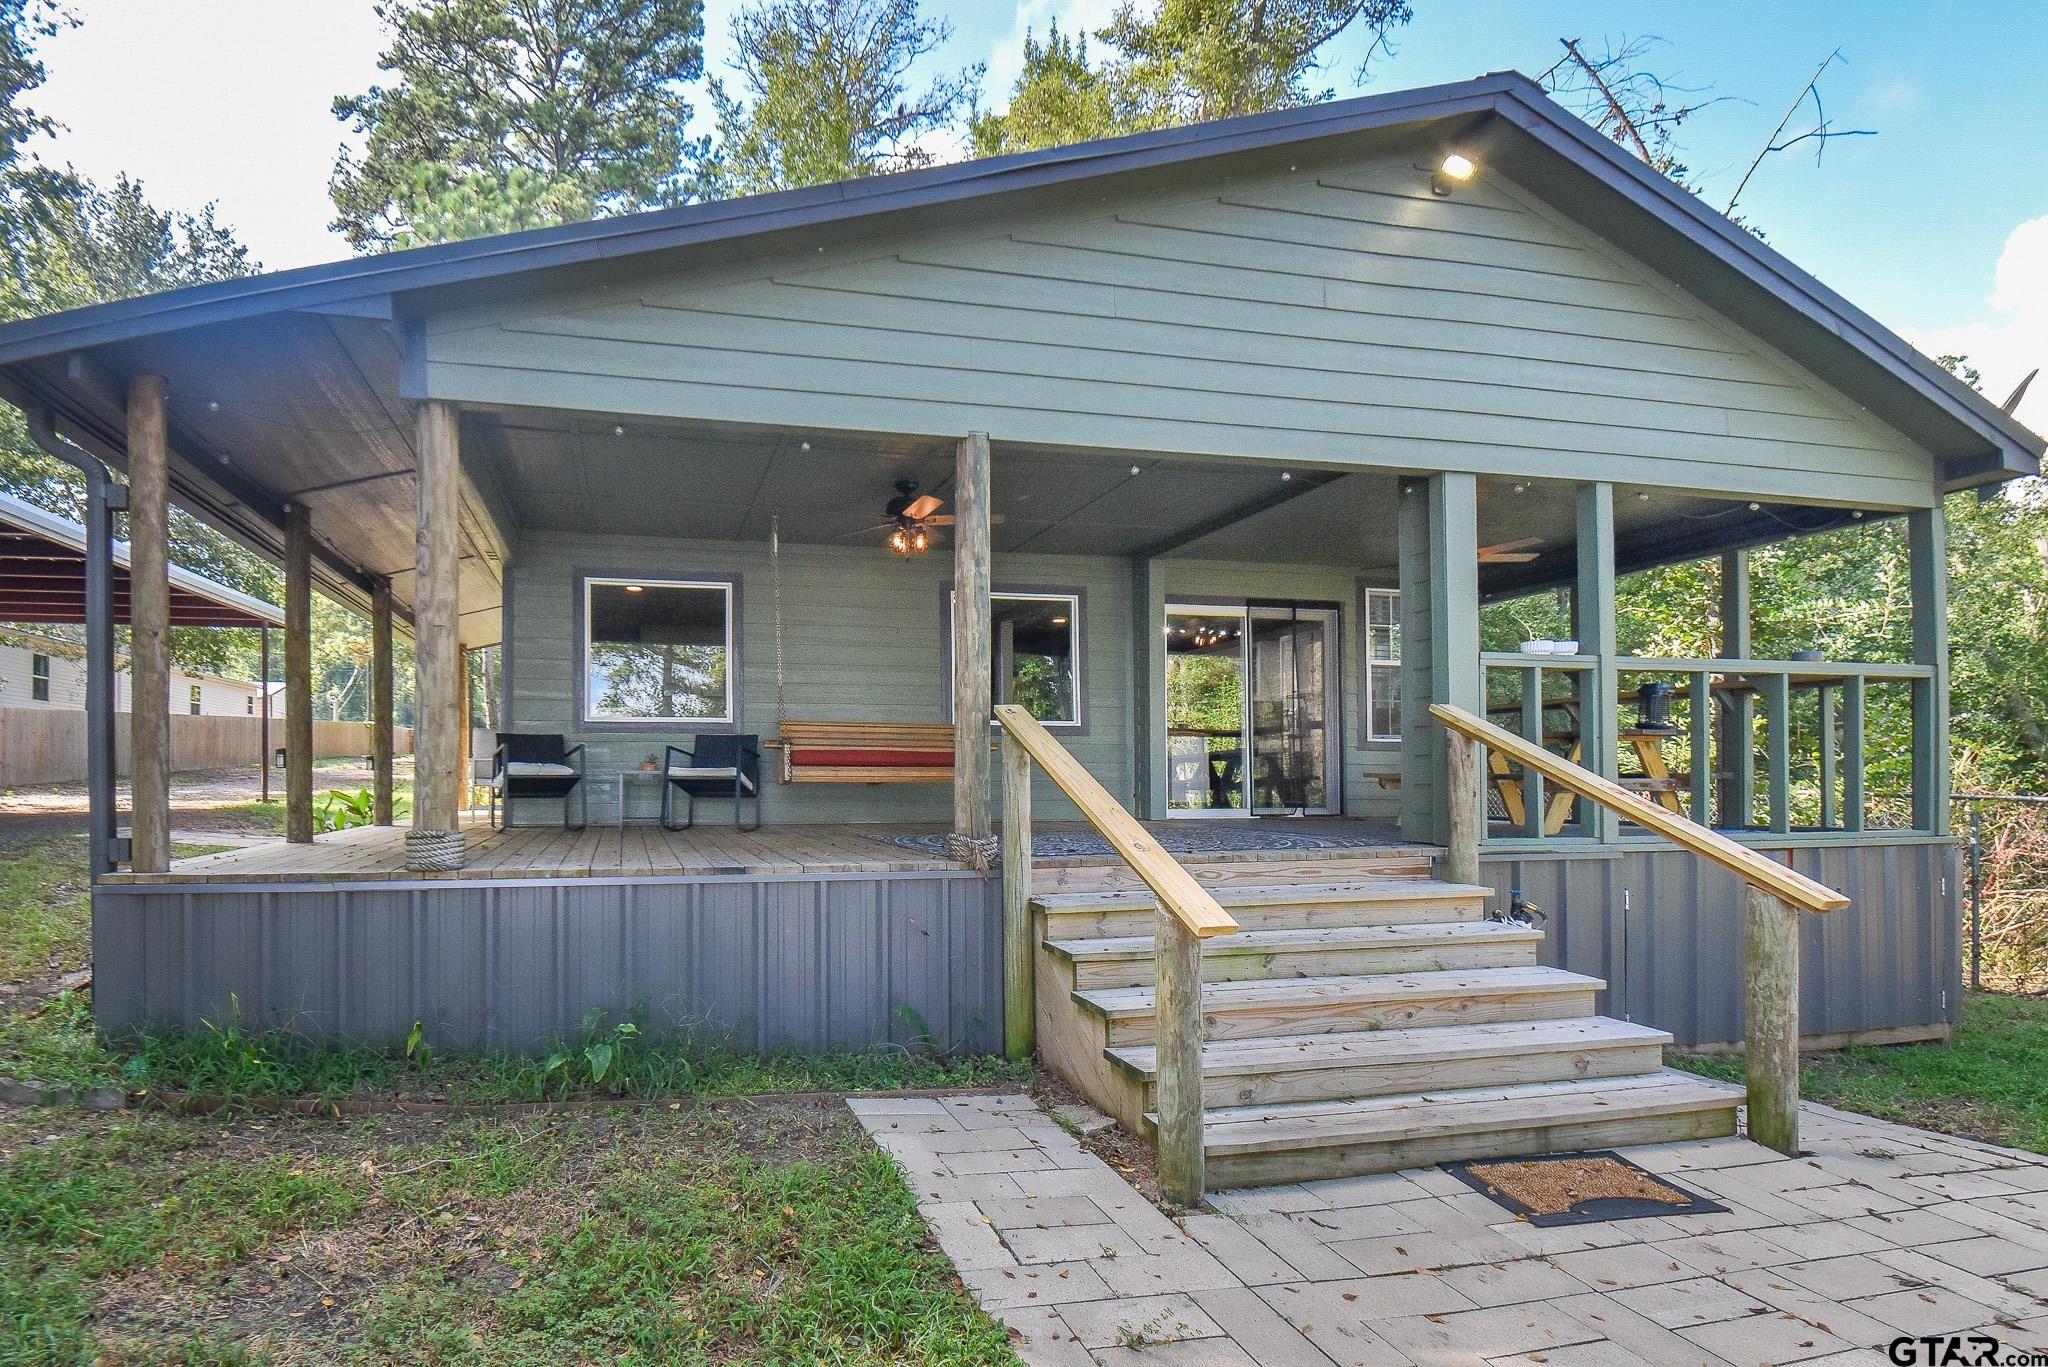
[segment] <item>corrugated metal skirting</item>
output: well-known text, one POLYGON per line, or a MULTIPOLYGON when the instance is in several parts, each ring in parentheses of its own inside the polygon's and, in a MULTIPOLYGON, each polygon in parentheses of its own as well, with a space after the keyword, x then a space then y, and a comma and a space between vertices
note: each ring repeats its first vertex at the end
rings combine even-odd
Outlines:
POLYGON ((613 1023, 634 1014, 654 1029, 698 1029, 741 1050, 856 1050, 928 1039, 946 1051, 993 1052, 1002 1044, 1000 882, 967 873, 353 884, 105 886, 94 893, 95 1004, 103 1031, 226 1020, 238 1001, 244 1028, 289 1027, 313 1036, 373 1042, 400 1040, 420 1020, 437 1049, 536 1049, 555 1036, 574 1038, 590 1011, 605 1011, 613 1023))
MULTIPOLYGON (((1678 849, 1645 849, 1602 858, 1545 857, 1483 859, 1482 878, 1504 899, 1514 887, 1546 913, 1543 962, 1606 979, 1603 1012, 1674 1033, 1679 1046, 1739 1043, 1743 1034, 1743 893, 1735 876, 1678 849)), ((1850 895, 1853 905, 1839 913, 1803 917, 1801 1031, 1807 1037, 1952 1023, 1959 1018, 1961 998, 1960 877, 1957 848, 1949 842, 1923 842, 1799 848, 1791 852, 1794 868, 1850 895)))

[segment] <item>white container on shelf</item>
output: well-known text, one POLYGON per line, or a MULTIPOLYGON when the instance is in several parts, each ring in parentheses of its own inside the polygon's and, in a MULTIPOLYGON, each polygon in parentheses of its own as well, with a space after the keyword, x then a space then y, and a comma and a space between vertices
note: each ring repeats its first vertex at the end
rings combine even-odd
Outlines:
POLYGON ((1529 655, 1549 655, 1557 653, 1557 643, 1547 639, 1530 639, 1523 642, 1520 648, 1521 653, 1529 655))
POLYGON ((1579 642, 1574 640, 1551 641, 1552 653, 1559 655, 1577 655, 1579 651, 1579 642))

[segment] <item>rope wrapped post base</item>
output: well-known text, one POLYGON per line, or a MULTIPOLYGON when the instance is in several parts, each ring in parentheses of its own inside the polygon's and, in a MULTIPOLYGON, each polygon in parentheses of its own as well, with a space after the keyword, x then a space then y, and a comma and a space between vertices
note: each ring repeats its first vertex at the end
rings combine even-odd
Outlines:
POLYGON ((405 866, 408 871, 425 872, 458 872, 465 867, 464 833, 460 831, 439 831, 427 829, 414 829, 407 832, 405 838, 406 857, 405 866))
POLYGON ((988 874, 1000 851, 1000 838, 994 834, 975 837, 956 831, 948 834, 946 838, 948 856, 960 862, 978 873, 988 874))

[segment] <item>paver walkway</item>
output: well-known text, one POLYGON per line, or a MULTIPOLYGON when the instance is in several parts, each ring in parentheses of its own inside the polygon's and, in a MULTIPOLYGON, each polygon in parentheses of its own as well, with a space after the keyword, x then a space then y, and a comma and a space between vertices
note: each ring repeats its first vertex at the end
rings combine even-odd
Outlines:
POLYGON ((2010 1348, 2048 1352, 2048 1163, 2031 1155, 1806 1105, 1801 1139, 1812 1155, 1792 1160, 1738 1138, 1626 1149, 1625 1156, 1729 1207, 1729 1214, 1647 1218, 1543 1229, 1516 1222, 1490 1201, 1438 1169, 1213 1194, 1213 1212, 1169 1220, 1023 1095, 849 1101, 862 1123, 902 1168, 937 1239, 983 1306, 1015 1329, 1025 1362, 1060 1367, 1221 1364, 1314 1367, 1482 1363, 1590 1367, 1629 1364, 1882 1363, 1894 1337, 1988 1328, 2010 1348))

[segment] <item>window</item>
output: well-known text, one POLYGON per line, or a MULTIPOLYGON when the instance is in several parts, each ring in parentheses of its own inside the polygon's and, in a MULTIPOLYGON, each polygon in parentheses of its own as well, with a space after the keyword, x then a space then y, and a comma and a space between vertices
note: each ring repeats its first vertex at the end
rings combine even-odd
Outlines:
POLYGON ((1370 741, 1400 741, 1401 735, 1400 667, 1401 663, 1400 594, 1399 590, 1369 589, 1365 591, 1366 708, 1370 741))
POLYGON ((247 715, 255 716, 256 708, 254 696, 245 698, 245 710, 247 715))
POLYGON ((188 705, 190 714, 196 716, 201 714, 202 698, 202 686, 198 684, 191 684, 188 691, 188 705))
MULTIPOLYGON (((1059 593, 991 593, 991 658, 993 702, 1020 704, 1035 718, 1049 725, 1077 725, 1080 720, 1078 697, 1079 595, 1059 593)), ((952 624, 949 616, 946 626, 949 656, 952 624)), ((948 593, 949 613, 953 599, 948 593)))
POLYGON ((32 700, 42 702, 51 701, 51 657, 45 654, 36 653, 31 656, 31 688, 32 700))
POLYGON ((719 722, 736 720, 731 666, 734 652, 732 621, 733 584, 722 582, 672 582, 620 579, 585 580, 584 713, 585 721, 678 721, 719 722))

